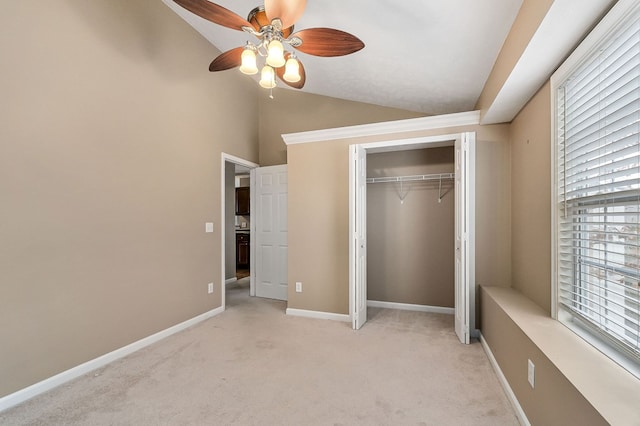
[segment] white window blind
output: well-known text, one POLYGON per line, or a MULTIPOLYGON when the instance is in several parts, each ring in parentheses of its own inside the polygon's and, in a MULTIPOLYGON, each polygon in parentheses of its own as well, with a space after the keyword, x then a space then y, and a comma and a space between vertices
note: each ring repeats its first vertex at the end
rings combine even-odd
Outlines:
POLYGON ((636 8, 634 13, 618 26, 558 87, 556 95, 557 105, 557 150, 556 154, 558 207, 557 236, 557 276, 559 309, 568 313, 616 349, 636 361, 640 361, 640 76, 640 9, 636 8))

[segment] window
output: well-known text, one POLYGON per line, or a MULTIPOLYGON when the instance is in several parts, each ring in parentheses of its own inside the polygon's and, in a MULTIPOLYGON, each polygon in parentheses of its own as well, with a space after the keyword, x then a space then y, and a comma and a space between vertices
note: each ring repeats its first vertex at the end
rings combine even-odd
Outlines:
POLYGON ((557 317, 572 328, 579 327, 588 331, 588 339, 594 343, 603 341, 613 357, 624 355, 622 364, 631 366, 635 372, 640 362, 640 51, 640 9, 636 1, 621 1, 551 79, 555 106, 555 167, 554 216, 555 306, 557 317))

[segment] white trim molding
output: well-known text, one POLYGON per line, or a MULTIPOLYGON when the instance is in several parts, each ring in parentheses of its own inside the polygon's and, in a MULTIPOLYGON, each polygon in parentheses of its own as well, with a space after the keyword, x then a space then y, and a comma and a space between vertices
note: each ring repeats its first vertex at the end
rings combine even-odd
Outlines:
POLYGON ((225 280, 225 285, 228 285, 236 282, 237 280, 238 282, 237 277, 233 277, 225 280))
POLYGON ((149 336, 84 363, 1 398, 0 399, 0 412, 8 409, 39 395, 117 360, 125 357, 137 351, 194 325, 217 315, 225 311, 221 306, 193 318, 173 326, 149 336))
POLYGON ((351 138, 374 136, 415 131, 420 131, 453 127, 476 125, 480 124, 480 111, 465 112, 387 122, 351 126, 297 133, 283 134, 282 137, 286 145, 309 143, 351 138))
POLYGON ((367 300, 367 306, 369 307, 391 309, 424 312, 444 314, 448 314, 453 315, 455 312, 454 308, 425 305, 411 304, 391 302, 379 301, 371 300, 367 300))
MULTIPOLYGON (((220 203, 220 235, 221 255, 220 282, 225 284, 220 284, 222 311, 226 306, 226 286, 228 283, 226 277, 226 188, 226 162, 246 167, 250 169, 259 167, 258 164, 227 153, 221 152, 220 181, 220 192, 221 196, 220 203)), ((253 297, 254 293, 253 287, 254 287, 253 275, 250 280, 251 294, 253 297)), ((253 263, 254 254, 254 246, 251 244, 251 249, 250 257, 253 263)), ((251 201, 253 201, 253 184, 251 184, 251 201)), ((253 236, 253 224, 250 231, 253 236)), ((251 223, 253 218, 250 216, 251 223)))
POLYGON ((232 163, 244 166, 250 168, 254 168, 259 166, 258 164, 248 160, 229 154, 223 152, 222 155, 223 160, 228 161, 232 163))
POLYGON ((286 308, 286 315, 296 316, 310 318, 331 320, 345 322, 350 322, 351 320, 350 316, 345 314, 329 313, 330 312, 315 311, 298 309, 290 308, 286 308))
POLYGON ((489 360, 491 365, 497 376, 499 381, 502 386, 505 393, 510 402, 521 425, 525 426, 529 426, 531 425, 523 409, 504 375, 497 362, 488 344, 481 333, 480 335, 480 342, 489 360))

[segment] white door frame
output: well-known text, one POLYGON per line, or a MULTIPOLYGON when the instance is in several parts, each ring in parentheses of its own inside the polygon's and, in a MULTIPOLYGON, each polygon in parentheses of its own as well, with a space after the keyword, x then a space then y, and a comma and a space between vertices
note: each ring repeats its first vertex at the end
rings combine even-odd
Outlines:
MULTIPOLYGON (((250 161, 222 152, 221 155, 221 213, 220 217, 221 241, 221 274, 220 278, 221 288, 221 306, 223 310, 226 309, 226 276, 225 272, 226 266, 226 243, 225 245, 226 236, 226 166, 227 162, 247 167, 252 169, 260 166, 250 161)), ((250 243, 250 259, 252 263, 255 256, 254 245, 250 243)), ((250 292, 253 296, 255 293, 253 276, 250 281, 250 292)), ((250 205, 253 205, 253 185, 250 191, 250 205)), ((250 212, 250 219, 251 225, 253 228, 253 212, 250 212)))
MULTIPOLYGON (((464 192, 469 198, 462 215, 469 229, 464 242, 467 248, 467 256, 464 264, 468 294, 468 310, 469 332, 473 335, 477 334, 475 327, 475 179, 475 164, 476 160, 475 151, 475 132, 458 133, 398 140, 390 140, 370 143, 356 144, 365 150, 382 152, 406 149, 432 148, 443 146, 453 146, 455 140, 466 140, 469 144, 468 159, 465 178, 461 185, 465 185, 464 192)), ((356 283, 356 269, 357 253, 352 237, 357 229, 355 224, 356 216, 355 212, 356 202, 354 195, 350 190, 349 201, 349 233, 350 237, 349 260, 350 275, 349 280, 349 309, 350 317, 353 321, 356 309, 355 305, 356 283)), ((354 188, 355 182, 355 174, 353 162, 350 161, 350 188, 354 188)))

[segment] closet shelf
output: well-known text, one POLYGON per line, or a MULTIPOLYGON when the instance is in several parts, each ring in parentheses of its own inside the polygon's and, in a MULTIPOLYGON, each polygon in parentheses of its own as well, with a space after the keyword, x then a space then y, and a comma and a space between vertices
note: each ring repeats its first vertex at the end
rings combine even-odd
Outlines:
POLYGON ((378 183, 401 182, 415 181, 444 180, 448 180, 455 179, 455 173, 442 173, 438 174, 414 175, 406 176, 384 177, 371 177, 366 179, 366 183, 378 183))

